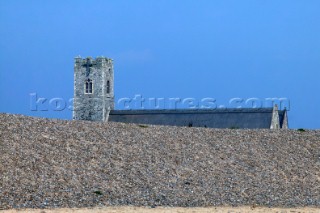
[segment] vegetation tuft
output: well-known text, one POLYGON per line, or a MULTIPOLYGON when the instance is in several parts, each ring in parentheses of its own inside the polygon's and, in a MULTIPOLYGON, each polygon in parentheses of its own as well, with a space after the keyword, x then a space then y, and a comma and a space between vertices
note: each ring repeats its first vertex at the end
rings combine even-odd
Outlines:
POLYGON ((231 126, 230 129, 239 129, 239 127, 235 126, 231 126))
POLYGON ((147 125, 139 124, 138 126, 142 128, 147 128, 148 126, 147 125))
POLYGON ((95 191, 93 192, 97 195, 102 195, 104 194, 100 191, 95 191))

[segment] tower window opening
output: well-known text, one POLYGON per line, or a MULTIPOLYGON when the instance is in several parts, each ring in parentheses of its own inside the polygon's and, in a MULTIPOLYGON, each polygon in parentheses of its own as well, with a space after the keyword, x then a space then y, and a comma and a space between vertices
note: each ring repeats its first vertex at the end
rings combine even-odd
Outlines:
POLYGON ((110 92, 110 81, 108 79, 107 84, 107 94, 111 93, 110 92))
POLYGON ((85 83, 85 93, 88 94, 92 94, 93 92, 93 84, 91 79, 87 79, 85 83))

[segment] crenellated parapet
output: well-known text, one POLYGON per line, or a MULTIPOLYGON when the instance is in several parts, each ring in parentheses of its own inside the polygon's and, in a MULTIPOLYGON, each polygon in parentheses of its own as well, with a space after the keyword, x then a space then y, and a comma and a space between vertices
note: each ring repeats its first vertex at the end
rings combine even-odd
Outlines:
POLYGON ((79 56, 78 56, 74 58, 75 62, 75 66, 79 67, 94 66, 111 66, 113 65, 113 61, 112 59, 101 56, 95 58, 89 57, 83 58, 79 56))

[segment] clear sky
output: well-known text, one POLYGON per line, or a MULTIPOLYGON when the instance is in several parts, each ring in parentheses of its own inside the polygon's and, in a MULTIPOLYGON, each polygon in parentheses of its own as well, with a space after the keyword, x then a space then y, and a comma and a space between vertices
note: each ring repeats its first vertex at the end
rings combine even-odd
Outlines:
POLYGON ((262 101, 268 98, 286 98, 290 101, 289 122, 290 128, 320 128, 320 45, 320 0, 149 0, 104 0, 46 1, 2 0, 0 7, 0 112, 14 113, 53 118, 71 119, 72 112, 68 109, 61 111, 31 111, 30 105, 31 99, 30 93, 37 93, 37 98, 62 98, 67 101, 73 97, 73 65, 75 56, 105 56, 114 59, 115 75, 115 91, 116 99, 126 97, 133 98, 137 93, 146 98, 194 98, 198 100, 209 97, 215 98, 218 106, 223 105, 229 107, 229 100, 233 98, 257 98, 262 101))

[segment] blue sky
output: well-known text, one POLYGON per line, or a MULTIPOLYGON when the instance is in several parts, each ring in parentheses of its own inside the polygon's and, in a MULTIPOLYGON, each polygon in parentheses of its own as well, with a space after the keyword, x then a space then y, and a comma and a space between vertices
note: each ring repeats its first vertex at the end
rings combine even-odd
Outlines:
POLYGON ((105 56, 114 59, 115 75, 115 91, 116 99, 140 94, 146 98, 154 97, 159 98, 193 98, 200 100, 207 97, 215 98, 218 106, 223 105, 227 106, 231 98, 257 98, 262 101, 268 98, 286 98, 290 99, 289 124, 291 128, 320 128, 320 98, 318 92, 320 88, 320 0, 202 0, 198 1, 190 0, 145 0, 125 1, 121 0, 105 1, 21 1, 0 1, 0 112, 14 113, 52 118, 71 119, 71 111, 66 109, 62 111, 30 111, 30 93, 49 99, 57 97, 67 100, 73 97, 73 65, 75 56, 105 56))

